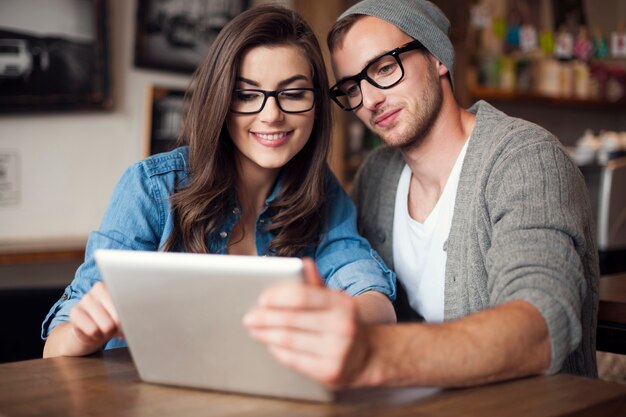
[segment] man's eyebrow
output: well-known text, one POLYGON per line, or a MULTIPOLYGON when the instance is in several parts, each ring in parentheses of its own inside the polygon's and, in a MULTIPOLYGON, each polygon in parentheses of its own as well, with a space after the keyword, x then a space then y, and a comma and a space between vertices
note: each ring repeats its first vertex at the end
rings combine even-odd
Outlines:
MULTIPOLYGON (((298 74, 281 81, 278 83, 278 87, 281 88, 294 82, 295 81, 303 80, 307 81, 309 78, 304 75, 298 74)), ((236 80, 253 86, 258 87, 261 85, 259 83, 253 80, 244 77, 238 76, 236 80)))
POLYGON ((391 50, 378 51, 380 52, 367 61, 363 68, 367 67, 369 65, 373 62, 381 58, 382 56, 386 55, 395 50, 395 48, 391 50))
POLYGON ((340 83, 348 80, 358 75, 369 65, 383 56, 394 50, 390 50, 392 51, 381 51, 368 60, 359 72, 355 74, 341 78, 340 80, 336 81, 336 83, 340 83))

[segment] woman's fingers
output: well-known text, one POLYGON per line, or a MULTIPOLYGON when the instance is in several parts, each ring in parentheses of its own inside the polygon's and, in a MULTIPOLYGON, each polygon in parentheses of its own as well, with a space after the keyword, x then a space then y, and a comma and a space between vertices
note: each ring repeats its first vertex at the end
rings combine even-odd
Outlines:
POLYGON ((77 304, 70 312, 70 324, 74 334, 81 343, 91 345, 96 344, 104 337, 97 324, 80 304, 77 304))
POLYGON ((92 288, 90 292, 95 299, 99 302, 113 320, 115 323, 119 323, 119 317, 117 312, 113 304, 113 302, 109 292, 105 285, 101 282, 97 282, 92 288))
POLYGON ((95 344, 101 344, 113 337, 120 331, 117 313, 113 305, 107 289, 102 283, 97 283, 70 312, 70 321, 79 340, 84 343, 95 344))

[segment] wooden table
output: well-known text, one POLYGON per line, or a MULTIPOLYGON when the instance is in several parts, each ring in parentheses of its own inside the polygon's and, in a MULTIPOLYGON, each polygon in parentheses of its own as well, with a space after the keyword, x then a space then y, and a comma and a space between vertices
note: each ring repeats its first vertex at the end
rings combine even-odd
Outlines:
POLYGON ((280 400, 154 385, 140 381, 127 349, 118 349, 89 357, 41 359, 0 365, 0 417, 45 416, 238 416, 261 417, 334 416, 338 417, 399 416, 495 416, 520 417, 565 416, 614 417, 626 415, 626 386, 608 383, 598 380, 563 374, 549 377, 536 377, 466 389, 447 390, 425 389, 375 390, 354 391, 341 396, 337 404, 324 404, 280 400))
POLYGON ((604 276, 599 279, 599 306, 598 319, 597 342, 597 350, 622 354, 626 354, 626 274, 615 274, 617 275, 604 276))

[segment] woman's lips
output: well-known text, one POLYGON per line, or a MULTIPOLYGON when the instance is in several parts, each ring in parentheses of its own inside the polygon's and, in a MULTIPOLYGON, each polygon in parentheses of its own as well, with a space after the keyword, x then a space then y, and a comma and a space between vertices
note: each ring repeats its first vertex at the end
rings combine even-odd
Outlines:
POLYGON ((293 131, 283 131, 279 132, 249 132, 258 142, 264 146, 271 147, 276 147, 280 146, 289 140, 292 135, 293 131))
POLYGON ((387 112, 375 119, 374 123, 377 126, 385 128, 391 125, 397 118, 401 110, 402 109, 397 109, 389 112, 387 112))

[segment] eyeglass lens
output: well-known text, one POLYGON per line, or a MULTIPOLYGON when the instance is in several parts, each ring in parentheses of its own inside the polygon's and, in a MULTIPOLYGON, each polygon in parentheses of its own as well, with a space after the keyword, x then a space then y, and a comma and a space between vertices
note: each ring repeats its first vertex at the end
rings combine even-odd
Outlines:
POLYGON ((279 107, 282 111, 294 113, 305 112, 311 110, 314 104, 315 97, 314 91, 307 89, 289 89, 274 91, 267 91, 251 89, 238 89, 234 91, 231 103, 231 110, 238 113, 257 113, 263 110, 269 96, 273 96, 277 101, 279 107))
MULTIPOLYGON (((392 86, 403 78, 403 70, 396 57, 389 55, 384 55, 377 60, 372 62, 366 67, 365 72, 366 79, 371 82, 374 86, 381 88, 387 88, 392 86)), ((349 79, 344 82, 337 85, 337 87, 344 95, 336 96, 345 108, 353 108, 359 106, 362 99, 361 95, 360 80, 358 82, 353 79, 349 79)))

